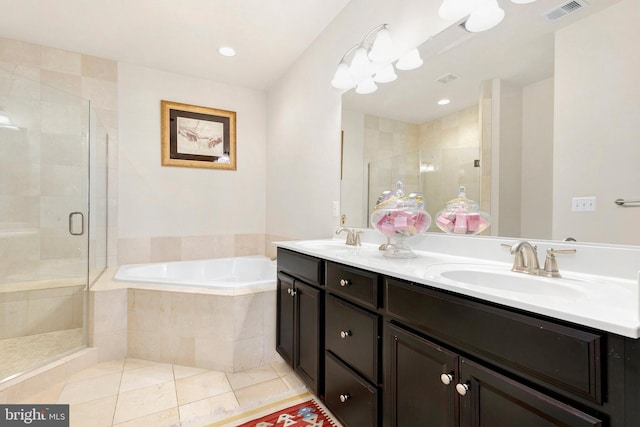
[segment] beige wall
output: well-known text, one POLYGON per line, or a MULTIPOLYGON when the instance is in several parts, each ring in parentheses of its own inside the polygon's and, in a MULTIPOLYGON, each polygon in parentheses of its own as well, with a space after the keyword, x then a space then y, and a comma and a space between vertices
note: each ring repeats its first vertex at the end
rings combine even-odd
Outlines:
POLYGON ((521 235, 528 238, 545 239, 551 239, 553 186, 553 94, 554 86, 552 77, 523 88, 523 129, 522 152, 521 213, 521 235))
POLYGON ((394 43, 407 50, 420 44, 447 25, 437 14, 438 2, 426 2, 418 0, 406 0, 400 3, 377 0, 351 0, 338 16, 267 93, 267 200, 266 209, 268 233, 299 238, 329 238, 338 219, 331 215, 332 202, 340 199, 339 169, 340 157, 341 93, 331 87, 330 82, 338 62, 344 53, 374 27, 387 22, 393 34, 394 43), (297 208, 282 208, 291 205, 293 200, 297 208))
POLYGON ((344 224, 349 226, 360 225, 364 227, 368 224, 368 214, 367 205, 368 171, 366 165, 362 160, 364 156, 364 113, 342 109, 342 147, 340 201, 341 222, 344 215, 344 224))
POLYGON ((640 3, 636 0, 625 0, 617 4, 558 32, 556 38, 554 142, 553 194, 553 239, 562 239, 570 235, 580 241, 588 241, 633 244, 640 242, 640 229, 637 225, 639 208, 619 208, 612 202, 618 198, 637 199, 640 195, 640 144, 638 138, 640 134, 640 86, 637 81, 640 74, 640 56, 637 51, 640 44, 640 32, 637 25, 640 20, 640 3), (577 213, 571 212, 571 197, 596 196, 596 212, 577 213))
POLYGON ((119 263, 130 263, 204 258, 265 253, 265 125, 266 117, 264 92, 236 87, 181 75, 159 71, 120 62, 118 87, 121 137, 120 156, 119 263), (160 100, 166 100, 233 111, 237 113, 237 171, 161 166, 160 149, 161 134, 160 119, 160 100))

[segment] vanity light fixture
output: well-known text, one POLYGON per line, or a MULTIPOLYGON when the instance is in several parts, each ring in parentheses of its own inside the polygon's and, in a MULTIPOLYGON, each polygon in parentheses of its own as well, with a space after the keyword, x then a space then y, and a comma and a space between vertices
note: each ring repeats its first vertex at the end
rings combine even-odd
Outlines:
POLYGON ((235 49, 232 48, 227 46, 223 46, 218 49, 219 54, 220 54, 227 57, 232 57, 236 55, 236 53, 235 49))
MULTIPOLYGON (((464 25, 467 30, 471 32, 479 32, 487 30, 497 25, 504 19, 505 13, 500 7, 497 0, 444 0, 439 9, 439 14, 441 18, 449 21, 457 21, 468 16, 468 18, 464 25)), ((510 0, 514 3, 519 4, 525 4, 534 2, 536 0, 510 0)))
MULTIPOLYGON (((341 58, 331 83, 337 89, 347 90, 355 87, 356 93, 363 94, 373 93, 378 89, 376 83, 385 83, 393 81, 398 77, 394 70, 393 63, 397 58, 395 54, 390 34, 386 24, 382 24, 367 33, 360 43, 351 47, 341 58), (352 58, 350 64, 346 59, 352 54, 352 58), (372 42, 368 39, 375 36, 372 42)), ((395 68, 399 70, 409 70, 414 69, 422 65, 422 60, 416 48, 397 61, 395 68)))

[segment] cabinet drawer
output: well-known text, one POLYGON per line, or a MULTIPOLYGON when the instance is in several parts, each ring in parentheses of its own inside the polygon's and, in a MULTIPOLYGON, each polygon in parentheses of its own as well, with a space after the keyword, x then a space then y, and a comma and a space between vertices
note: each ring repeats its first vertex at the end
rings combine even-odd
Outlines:
POLYGON ((331 262, 326 262, 326 286, 330 289, 349 299, 353 300, 370 307, 375 308, 379 307, 379 295, 378 282, 379 278, 377 274, 368 272, 331 262))
POLYGON ((325 337, 326 348, 330 350, 353 368, 373 382, 378 383, 378 359, 379 349, 378 316, 361 309, 334 296, 330 295, 326 298, 325 337))
POLYGON ((378 426, 378 390, 351 371, 327 351, 325 367, 325 406, 347 427, 373 427, 378 426))
POLYGON ((387 279, 385 283, 388 313, 437 339, 484 358, 525 378, 541 381, 554 390, 567 391, 598 403, 602 403, 602 383, 601 336, 593 333, 490 306, 397 280, 387 279))
POLYGON ((278 248, 277 253, 277 265, 278 271, 283 271, 310 284, 321 286, 323 282, 322 279, 322 260, 320 259, 281 248, 278 248))

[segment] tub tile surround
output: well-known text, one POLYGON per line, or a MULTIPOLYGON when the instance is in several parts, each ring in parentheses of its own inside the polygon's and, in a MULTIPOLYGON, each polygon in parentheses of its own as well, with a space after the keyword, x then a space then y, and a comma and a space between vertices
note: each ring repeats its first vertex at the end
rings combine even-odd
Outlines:
POLYGON ((271 257, 275 255, 275 247, 270 248, 272 244, 267 244, 268 236, 264 234, 230 234, 226 235, 188 236, 118 238, 118 265, 155 262, 178 261, 218 258, 252 255, 266 255, 271 248, 271 257))
POLYGON ((145 237, 118 238, 118 265, 156 262, 181 261, 230 257, 252 255, 263 255, 269 257, 274 257, 277 251, 274 242, 293 239, 287 236, 256 233, 258 234, 234 234, 220 235, 145 237))
POLYGON ((254 291, 246 290, 226 291, 226 295, 220 295, 213 291, 195 287, 189 288, 168 285, 159 290, 153 285, 114 281, 115 270, 108 269, 90 291, 89 302, 90 317, 89 328, 89 345, 98 349, 98 360, 105 361, 128 356, 137 358, 229 372, 234 372, 263 365, 280 359, 275 350, 276 292, 273 286, 265 286, 254 291))

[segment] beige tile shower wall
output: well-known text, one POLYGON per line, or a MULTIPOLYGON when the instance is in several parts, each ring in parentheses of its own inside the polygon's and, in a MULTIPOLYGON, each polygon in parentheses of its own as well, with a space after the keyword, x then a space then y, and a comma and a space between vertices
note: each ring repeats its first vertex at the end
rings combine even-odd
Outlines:
MULTIPOLYGON (((0 193, 0 206, 24 206, 25 217, 30 218, 43 212, 41 224, 34 224, 42 231, 36 231, 38 249, 33 247, 34 243, 13 245, 15 257, 27 259, 35 252, 41 255, 35 269, 33 262, 26 265, 23 271, 10 271, 16 280, 34 280, 33 271, 39 271, 39 277, 63 277, 71 272, 81 274, 85 265, 78 256, 77 245, 66 232, 67 202, 79 190, 76 185, 82 170, 78 163, 77 144, 82 137, 83 123, 81 117, 87 111, 71 97, 66 97, 50 87, 89 100, 109 134, 108 206, 109 212, 108 234, 112 242, 116 243, 117 229, 117 172, 118 164, 117 63, 110 60, 4 38, 0 38, 0 69, 29 80, 21 80, 18 85, 0 84, 0 97, 17 97, 22 111, 32 112, 22 125, 29 128, 28 137, 29 154, 33 164, 38 165, 25 180, 16 175, 13 184, 14 188, 32 182, 26 197, 22 196, 20 200, 7 200, 4 193, 0 193), (31 276, 24 279, 20 276, 31 276)), ((108 265, 116 266, 116 245, 108 244, 108 265)), ((8 258, 0 257, 0 273, 8 268, 2 262, 8 258)))
MULTIPOLYGON (((265 255, 267 249, 266 238, 264 234, 231 234, 227 235, 196 236, 174 237, 159 237, 121 238, 118 242, 118 264, 125 264, 190 260, 253 255, 265 255)), ((275 256, 275 250, 271 249, 273 253, 275 256)))
MULTIPOLYGON (((458 112, 447 115, 435 120, 417 125, 371 116, 365 116, 365 137, 364 150, 365 164, 370 163, 369 202, 373 204, 382 191, 395 189, 395 181, 403 180, 405 192, 424 192, 427 200, 427 209, 432 216, 444 207, 445 203, 456 196, 460 185, 465 185, 468 197, 481 201, 480 172, 474 165, 474 160, 480 159, 480 115, 478 106, 473 106, 458 112), (435 167, 434 171, 420 173, 420 165, 428 162, 435 167)), ((430 230, 438 230, 434 226, 430 230)))
MULTIPOLYGON (((456 197, 460 186, 465 186, 468 197, 476 201, 480 200, 480 178, 478 168, 474 168, 474 160, 480 159, 480 135, 479 110, 477 105, 458 112, 453 113, 432 121, 424 123, 419 126, 419 142, 421 162, 433 164, 434 170, 421 174, 423 190, 427 200, 427 209, 433 217, 450 200, 456 197)), ((438 231, 433 226, 431 230, 438 231)))
POLYGON ((0 293, 0 339, 39 334, 56 331, 83 327, 83 286, 69 286, 56 288, 0 293))
MULTIPOLYGON (((363 150, 365 170, 369 169, 369 205, 374 205, 378 195, 387 190, 395 190, 395 185, 398 180, 402 180, 406 193, 420 191, 417 171, 420 165, 417 158, 418 146, 418 126, 413 124, 369 115, 364 116, 364 146, 363 150)), ((369 206, 368 215, 372 210, 373 206, 369 206)))

